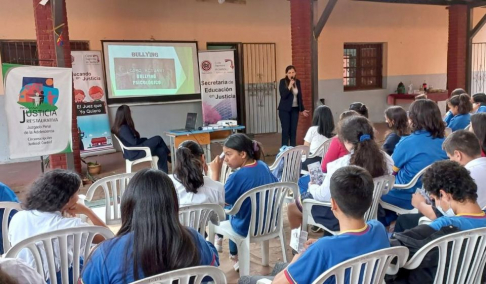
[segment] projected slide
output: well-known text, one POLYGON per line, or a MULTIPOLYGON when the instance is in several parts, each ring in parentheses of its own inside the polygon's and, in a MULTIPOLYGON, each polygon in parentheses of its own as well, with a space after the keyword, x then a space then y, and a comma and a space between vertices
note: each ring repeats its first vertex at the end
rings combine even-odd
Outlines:
POLYGON ((149 101, 158 100, 162 101, 167 100, 189 99, 200 98, 199 72, 197 62, 197 47, 195 42, 124 42, 104 41, 103 46, 108 94, 108 98, 111 102, 124 101, 135 101, 150 98, 149 101))

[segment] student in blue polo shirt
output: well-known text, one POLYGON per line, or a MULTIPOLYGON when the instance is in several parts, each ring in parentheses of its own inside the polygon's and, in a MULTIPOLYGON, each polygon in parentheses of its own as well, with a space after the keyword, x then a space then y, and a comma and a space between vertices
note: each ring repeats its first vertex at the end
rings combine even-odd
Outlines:
MULTIPOLYGON (((411 135, 402 138, 396 146, 392 158, 394 162, 394 171, 396 175, 396 184, 406 184, 410 182, 417 173, 434 162, 448 158, 446 152, 441 148, 444 141, 445 126, 441 118, 440 111, 436 103, 428 99, 414 101, 410 107, 409 112, 409 119, 411 130, 411 135)), ((397 190, 393 189, 387 194, 382 196, 382 200, 386 202, 405 209, 412 209, 413 207, 411 203, 412 195, 422 184, 419 179, 415 187, 407 190, 397 190)), ((388 210, 386 220, 380 220, 387 225, 392 221, 396 219, 396 214, 388 210)))
MULTIPOLYGON (((256 187, 272 183, 278 182, 277 178, 273 175, 266 164, 260 159, 263 154, 262 145, 258 142, 249 138, 244 134, 234 134, 227 138, 223 146, 224 160, 229 167, 233 169, 239 169, 230 175, 224 186, 225 188, 225 201, 230 207, 237 201, 239 197, 248 191, 256 187)), ((238 214, 230 217, 230 222, 234 231, 243 237, 248 235, 249 226, 251 217, 251 202, 248 198, 241 206, 238 214)), ((219 180, 219 177, 223 160, 218 156, 213 161, 210 166, 213 180, 219 180)), ((236 244, 229 240, 230 257, 233 261, 235 270, 239 271, 238 252, 236 244)))
POLYGON ((468 94, 464 93, 463 94, 457 95, 452 96, 447 102, 449 109, 450 109, 444 118, 444 122, 446 122, 447 126, 454 131, 461 129, 465 129, 469 125, 470 121, 470 113, 473 108, 471 103, 471 99, 468 94))
MULTIPOLYGON (((0 182, 0 202, 19 202, 17 197, 13 191, 6 185, 0 182)), ((1 219, 0 221, 0 254, 4 254, 5 252, 3 248, 3 238, 1 228, 1 219)), ((11 211, 9 218, 8 217, 9 223, 13 216, 16 212, 16 211, 12 212, 11 211)), ((4 213, 4 209, 0 209, 0 218, 2 217, 4 213)))
POLYGON ((453 161, 440 161, 433 164, 430 168, 426 170, 422 178, 425 190, 434 201, 436 207, 443 215, 443 217, 438 218, 428 225, 436 230, 440 230, 443 226, 452 226, 457 227, 460 231, 486 227, 486 217, 485 213, 480 207, 477 202, 477 185, 467 169, 462 166, 458 163, 453 161))
MULTIPOLYGON (((324 272, 335 265, 357 256, 389 247, 389 241, 384 226, 376 220, 364 222, 364 214, 371 205, 374 187, 373 178, 365 169, 357 166, 348 166, 338 169, 331 177, 331 210, 339 221, 341 231, 339 235, 322 238, 318 240, 308 240, 306 244, 307 250, 300 254, 297 254, 287 268, 278 274, 272 282, 277 284, 286 283, 312 283, 324 272)), ((324 283, 331 283, 334 279, 330 279, 324 283)), ((345 282, 349 282, 348 278, 345 282)))
POLYGON ((474 94, 471 98, 472 108, 472 113, 485 113, 486 111, 486 94, 482 93, 476 93, 478 94, 474 94))
POLYGON ((184 268, 203 265, 219 266, 219 260, 218 254, 212 243, 208 242, 194 229, 182 226, 179 220, 179 206, 177 194, 171 179, 162 171, 154 169, 143 169, 134 175, 122 197, 121 203, 122 225, 115 238, 105 241, 93 251, 85 265, 79 283, 90 284, 100 283, 115 284, 130 283, 137 280, 162 273, 184 268))

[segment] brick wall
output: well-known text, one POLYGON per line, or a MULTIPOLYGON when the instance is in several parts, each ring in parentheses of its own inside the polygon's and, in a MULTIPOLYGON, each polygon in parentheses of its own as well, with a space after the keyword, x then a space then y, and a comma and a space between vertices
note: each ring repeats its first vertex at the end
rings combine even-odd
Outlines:
POLYGON ((461 88, 466 89, 467 55, 468 33, 468 7, 465 5, 453 5, 449 7, 449 36, 448 45, 447 68, 447 87, 450 93, 457 88, 461 88))
POLYGON ((297 77, 301 82, 303 98, 304 107, 311 112, 309 117, 300 116, 297 134, 297 144, 302 144, 306 131, 310 127, 312 118, 312 91, 311 74, 312 70, 311 63, 311 44, 313 23, 312 22, 312 0, 290 0, 291 8, 291 33, 292 55, 292 65, 296 67, 297 77))
MULTIPOLYGON (((53 32, 53 18, 50 1, 44 6, 39 4, 39 0, 33 0, 35 24, 36 32, 39 62, 41 66, 54 67, 58 65, 55 48, 56 48, 56 44, 53 32)), ((79 137, 77 129, 77 120, 74 105, 74 100, 73 98, 72 110, 73 108, 72 117, 73 149, 75 170, 79 173, 81 173, 81 166, 79 146, 79 137)), ((62 33, 64 44, 63 44, 65 67, 71 67, 71 54, 67 21, 66 4, 64 0, 63 22, 65 23, 62 33)), ((67 168, 66 154, 56 154, 50 156, 50 164, 51 168, 67 168)))

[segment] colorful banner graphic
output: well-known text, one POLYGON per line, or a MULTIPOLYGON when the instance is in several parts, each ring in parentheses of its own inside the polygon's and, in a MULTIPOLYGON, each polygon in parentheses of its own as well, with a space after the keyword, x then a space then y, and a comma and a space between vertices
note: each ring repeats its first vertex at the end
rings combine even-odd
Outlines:
POLYGON ((237 114, 236 87, 235 81, 234 58, 234 51, 200 51, 199 56, 201 89, 203 120, 204 125, 213 124, 221 120, 237 120, 237 114))
POLYGON ((10 159, 40 156, 59 153, 71 149, 72 101, 72 70, 68 68, 40 67, 14 67, 9 70, 5 76, 5 93, 6 97, 5 106, 9 137, 9 155, 10 159))
POLYGON ((101 55, 101 51, 71 51, 72 58, 72 62, 74 89, 74 97, 77 114, 77 118, 78 132, 80 136, 80 148, 82 156, 98 155, 101 152, 114 152, 105 97, 104 84, 101 55))

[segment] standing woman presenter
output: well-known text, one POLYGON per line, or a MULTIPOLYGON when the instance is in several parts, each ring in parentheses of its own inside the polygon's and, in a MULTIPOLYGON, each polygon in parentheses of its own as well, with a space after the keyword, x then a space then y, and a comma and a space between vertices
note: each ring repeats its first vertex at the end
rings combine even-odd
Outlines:
POLYGON ((304 109, 300 80, 296 79, 296 70, 294 66, 290 65, 286 69, 286 74, 285 78, 281 79, 279 84, 280 102, 278 108, 282 131, 282 146, 296 146, 296 136, 299 114, 300 112, 305 117, 309 117, 309 111, 304 109))

